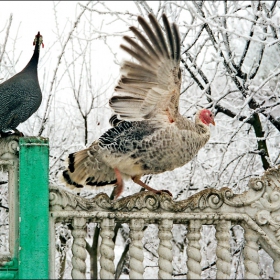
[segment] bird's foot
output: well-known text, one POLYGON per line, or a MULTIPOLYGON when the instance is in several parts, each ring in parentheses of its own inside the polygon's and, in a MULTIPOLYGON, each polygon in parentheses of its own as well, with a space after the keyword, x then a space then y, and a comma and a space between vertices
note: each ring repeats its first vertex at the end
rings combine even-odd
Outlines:
POLYGON ((6 130, 0 131, 0 137, 3 138, 8 137, 13 135, 16 136, 23 137, 24 135, 23 133, 16 129, 14 130, 6 130))
POLYGON ((141 186, 149 191, 151 191, 155 193, 155 194, 159 194, 160 195, 161 193, 165 192, 171 196, 172 197, 173 197, 172 193, 167 190, 157 190, 152 188, 143 182, 142 182, 138 176, 134 176, 136 177, 132 177, 132 180, 137 184, 141 186))
POLYGON ((11 135, 19 136, 20 137, 24 137, 24 134, 18 130, 16 129, 15 129, 13 134, 11 135))
POLYGON ((172 193, 170 191, 166 190, 155 190, 155 193, 160 195, 161 194, 164 192, 168 194, 169 196, 173 197, 172 193))

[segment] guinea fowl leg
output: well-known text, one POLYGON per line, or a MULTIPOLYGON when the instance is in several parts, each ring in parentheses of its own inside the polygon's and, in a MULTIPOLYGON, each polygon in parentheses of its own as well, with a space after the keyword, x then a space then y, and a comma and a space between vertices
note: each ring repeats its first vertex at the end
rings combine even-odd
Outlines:
POLYGON ((114 190, 114 199, 117 199, 119 197, 123 190, 124 186, 123 180, 120 172, 117 168, 114 168, 114 170, 116 177, 117 180, 115 189, 114 190))
POLYGON ((141 186, 149 191, 151 191, 155 193, 156 194, 161 194, 162 192, 166 192, 168 194, 172 197, 173 196, 172 193, 167 190, 157 190, 152 188, 140 180, 140 177, 136 176, 131 178, 133 179, 132 180, 137 184, 141 186))

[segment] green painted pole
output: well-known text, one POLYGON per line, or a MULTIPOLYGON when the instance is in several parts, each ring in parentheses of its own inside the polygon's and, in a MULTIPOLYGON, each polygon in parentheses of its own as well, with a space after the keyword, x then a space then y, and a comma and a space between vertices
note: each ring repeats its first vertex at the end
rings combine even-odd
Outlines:
POLYGON ((19 139, 19 279, 49 279, 49 264, 48 260, 49 254, 49 193, 48 182, 49 160, 49 151, 48 140, 44 138, 32 137, 24 137, 19 139))

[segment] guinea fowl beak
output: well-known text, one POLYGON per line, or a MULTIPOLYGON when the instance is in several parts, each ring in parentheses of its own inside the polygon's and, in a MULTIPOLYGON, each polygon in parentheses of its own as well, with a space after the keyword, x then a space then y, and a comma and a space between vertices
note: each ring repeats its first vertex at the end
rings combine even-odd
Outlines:
POLYGON ((210 123, 215 126, 215 122, 213 118, 210 123))

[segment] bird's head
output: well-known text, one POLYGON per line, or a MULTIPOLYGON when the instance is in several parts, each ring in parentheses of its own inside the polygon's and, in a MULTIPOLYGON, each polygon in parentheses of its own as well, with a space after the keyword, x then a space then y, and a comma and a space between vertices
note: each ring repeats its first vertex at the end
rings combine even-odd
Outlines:
POLYGON ((36 34, 33 42, 34 47, 35 46, 37 45, 40 46, 42 45, 42 48, 44 48, 43 39, 42 35, 41 35, 39 31, 37 35, 36 34))
POLYGON ((209 110, 207 109, 203 109, 197 112, 199 113, 197 113, 199 120, 204 124, 209 125, 210 123, 214 125, 215 125, 214 117, 213 113, 209 110))

